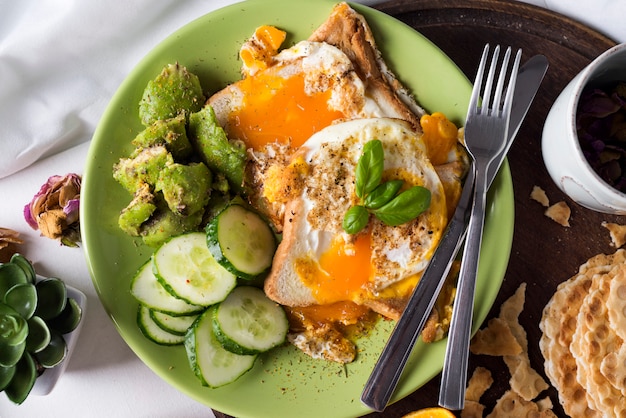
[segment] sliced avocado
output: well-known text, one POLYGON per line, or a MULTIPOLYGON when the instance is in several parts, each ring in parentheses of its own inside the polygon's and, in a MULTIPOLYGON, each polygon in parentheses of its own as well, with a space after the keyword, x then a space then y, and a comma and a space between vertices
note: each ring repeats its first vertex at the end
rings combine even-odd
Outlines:
POLYGON ((186 129, 186 119, 184 114, 181 114, 176 117, 164 120, 158 120, 138 134, 133 140, 132 144, 139 148, 147 148, 156 145, 164 145, 172 155, 175 161, 180 162, 190 157, 193 152, 193 148, 187 136, 186 129))
POLYGON ((149 126, 158 120, 163 120, 175 117, 183 113, 188 115, 201 109, 206 99, 203 93, 198 77, 190 72, 183 66, 176 63, 165 66, 162 71, 155 79, 148 82, 139 105, 139 116, 144 126, 149 126))
POLYGON ((218 122, 214 111, 212 107, 207 105, 200 111, 190 115, 189 124, 189 131, 190 139, 202 158, 209 168, 215 172, 222 173, 226 178, 233 189, 237 191, 241 191, 247 157, 246 149, 242 142, 229 140, 225 132, 218 122))
POLYGON ((211 192, 212 175, 210 171, 204 163, 192 163, 188 165, 179 164, 175 163, 164 168, 160 173, 155 190, 162 192, 170 210, 181 215, 189 215, 204 209, 209 200, 211 192))

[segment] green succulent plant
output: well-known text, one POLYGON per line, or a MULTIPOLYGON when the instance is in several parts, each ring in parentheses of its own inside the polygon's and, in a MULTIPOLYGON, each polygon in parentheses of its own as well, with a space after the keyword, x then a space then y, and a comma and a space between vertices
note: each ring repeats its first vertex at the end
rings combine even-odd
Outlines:
POLYGON ((78 303, 67 295, 67 290, 63 281, 56 278, 43 279, 39 280, 31 263, 22 255, 14 254, 8 263, 0 264, 0 388, 13 403, 20 404, 25 400, 33 387, 37 378, 49 368, 55 367, 63 361, 68 351, 63 335, 73 331, 78 325, 82 316, 82 311, 78 303))

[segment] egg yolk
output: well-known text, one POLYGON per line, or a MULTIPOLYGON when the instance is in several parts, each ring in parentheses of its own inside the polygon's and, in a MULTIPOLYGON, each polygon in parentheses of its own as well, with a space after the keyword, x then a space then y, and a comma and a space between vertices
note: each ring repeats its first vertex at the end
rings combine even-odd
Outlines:
POLYGON ((311 289, 316 300, 321 304, 328 304, 341 301, 348 301, 362 293, 372 274, 371 257, 371 236, 367 233, 360 233, 353 244, 345 244, 342 238, 335 239, 328 250, 321 256, 318 263, 311 261, 306 262, 299 260, 297 269, 304 283, 311 289))
POLYGON ((300 74, 287 78, 259 73, 255 76, 245 78, 239 82, 239 87, 244 95, 244 101, 242 106, 230 116, 231 136, 241 139, 250 147, 256 150, 260 149, 266 144, 275 142, 284 143, 291 143, 292 147, 298 148, 314 133, 328 126, 334 121, 344 117, 343 113, 330 109, 328 104, 331 94, 330 90, 315 92, 311 94, 306 94, 304 75, 300 74))
POLYGON ((458 128, 440 112, 436 112, 431 115, 425 115, 421 117, 420 124, 423 130, 423 139, 426 144, 429 158, 433 165, 437 166, 448 162, 450 151, 456 146, 457 140, 458 128))
POLYGON ((324 305, 316 305, 305 307, 285 307, 294 330, 301 330, 312 326, 319 327, 330 322, 336 322, 345 325, 355 325, 367 318, 371 312, 369 308, 354 303, 349 301, 342 301, 324 305))
POLYGON ((240 57, 244 65, 248 70, 251 73, 265 69, 271 63, 271 59, 277 54, 279 48, 286 38, 286 32, 272 26, 264 25, 257 28, 252 38, 242 46, 240 53, 240 57))

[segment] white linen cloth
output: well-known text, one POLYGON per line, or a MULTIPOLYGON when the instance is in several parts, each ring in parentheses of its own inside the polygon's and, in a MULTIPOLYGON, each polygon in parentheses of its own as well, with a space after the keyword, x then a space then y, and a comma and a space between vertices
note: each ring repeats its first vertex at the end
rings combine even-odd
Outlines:
MULTIPOLYGON (((232 3, 237 0, 73 0, 0 0, 0 198, 0 226, 19 231, 26 242, 22 247, 25 255, 34 262, 39 274, 61 278, 87 295, 88 303, 84 325, 76 348, 64 375, 52 393, 44 397, 30 396, 22 406, 14 406, 0 393, 0 418, 27 417, 140 417, 213 417, 209 408, 185 396, 160 379, 138 359, 117 333, 99 301, 90 278, 82 250, 62 247, 29 228, 22 216, 22 209, 51 174, 82 173, 92 134, 109 100, 125 77, 144 55, 172 32, 203 14, 232 3)), ((626 42, 626 27, 621 20, 626 14, 626 3, 618 0, 523 0, 573 17, 620 42, 626 42)), ((362 0, 361 3, 376 4, 378 0, 362 0)))
MULTIPOLYGON (((89 140, 109 100, 124 78, 139 60, 159 42, 175 30, 191 20, 217 8, 233 2, 233 0, 194 0, 176 1, 166 0, 150 1, 96 0, 87 2, 59 0, 0 0, 0 147, 0 178, 10 175, 40 159, 89 140)), ((615 0, 582 0, 573 5, 570 0, 523 0, 576 18, 617 41, 626 40, 626 26, 622 23, 626 13, 626 2, 615 0)), ((372 4, 377 0, 366 0, 361 3, 372 4)))

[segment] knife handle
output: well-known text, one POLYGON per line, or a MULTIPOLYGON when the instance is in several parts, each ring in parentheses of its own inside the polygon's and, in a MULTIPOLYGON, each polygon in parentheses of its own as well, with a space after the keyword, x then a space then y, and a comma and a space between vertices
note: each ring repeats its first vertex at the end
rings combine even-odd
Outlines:
POLYGON ((452 219, 449 223, 436 251, 419 281, 410 298, 403 314, 398 321, 362 392, 361 401, 369 407, 377 411, 382 411, 388 403, 395 389, 416 340, 423 329, 448 274, 452 263, 458 253, 465 236, 474 185, 474 176, 472 168, 466 179, 462 194, 452 219))

